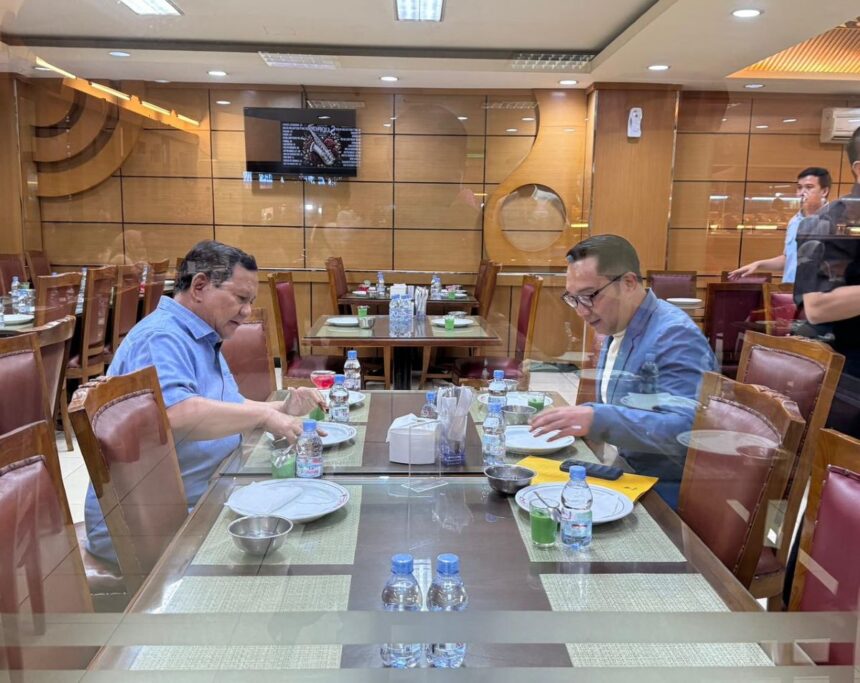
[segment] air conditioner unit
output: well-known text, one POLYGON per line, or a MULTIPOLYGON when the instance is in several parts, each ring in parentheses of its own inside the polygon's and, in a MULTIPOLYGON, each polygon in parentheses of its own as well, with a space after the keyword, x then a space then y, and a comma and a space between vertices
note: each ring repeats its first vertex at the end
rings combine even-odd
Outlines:
POLYGON ((850 139, 855 130, 860 129, 860 108, 825 108, 822 112, 822 123, 820 139, 824 143, 845 143, 850 139))

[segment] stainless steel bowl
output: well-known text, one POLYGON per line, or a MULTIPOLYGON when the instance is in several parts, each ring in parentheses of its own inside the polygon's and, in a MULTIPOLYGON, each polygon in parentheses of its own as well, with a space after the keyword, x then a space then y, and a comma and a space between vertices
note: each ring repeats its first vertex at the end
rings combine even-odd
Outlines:
POLYGON ((492 465, 484 468, 484 473, 487 477, 491 488, 503 494, 512 495, 521 489, 531 484, 532 480, 536 475, 535 471, 525 467, 513 465, 492 465))
POLYGON ((502 412, 508 426, 515 425, 526 425, 531 417, 535 415, 537 411, 534 407, 525 405, 507 405, 502 408, 502 412))
POLYGON ((364 329, 370 329, 374 327, 375 321, 375 317, 373 316, 358 317, 359 328, 364 329))
POLYGON ((293 523, 286 518, 270 515, 260 516, 247 516, 234 520, 228 527, 228 532, 239 549, 253 555, 264 555, 271 550, 273 551, 280 547, 293 527, 293 523))

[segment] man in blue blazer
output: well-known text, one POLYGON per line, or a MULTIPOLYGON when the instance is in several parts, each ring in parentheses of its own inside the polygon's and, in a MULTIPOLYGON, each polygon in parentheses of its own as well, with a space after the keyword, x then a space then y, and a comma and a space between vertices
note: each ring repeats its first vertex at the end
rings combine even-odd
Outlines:
POLYGON ((661 478, 655 489, 671 507, 676 507, 687 447, 678 441, 678 434, 691 430, 702 373, 716 369, 716 360, 704 336, 684 311, 658 298, 643 285, 638 256, 630 243, 619 235, 604 234, 590 237, 571 248, 567 255, 566 291, 562 297, 597 333, 606 335, 598 362, 597 402, 542 411, 532 422, 532 431, 537 435, 558 429, 557 438, 570 435, 615 445, 636 472, 661 478))

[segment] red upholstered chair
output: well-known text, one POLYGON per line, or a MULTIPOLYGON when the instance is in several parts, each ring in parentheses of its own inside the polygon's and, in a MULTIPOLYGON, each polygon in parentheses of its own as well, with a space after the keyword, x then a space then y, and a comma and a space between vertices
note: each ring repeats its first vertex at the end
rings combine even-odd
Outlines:
POLYGON ((221 351, 238 385, 240 393, 246 398, 258 401, 266 401, 276 388, 273 355, 269 340, 267 315, 265 309, 255 308, 246 320, 235 331, 231 337, 223 342, 221 351))
MULTIPOLYGON (((819 433, 808 501, 800 543, 800 551, 790 601, 791 611, 857 611, 860 588, 860 517, 860 441, 832 430, 824 429, 819 433)), ((831 643, 826 661, 830 665, 857 665, 854 656, 854 643, 831 643)))
POLYGON ((105 378, 83 385, 74 395, 69 408, 70 415, 89 475, 117 556, 123 584, 130 598, 161 556, 163 551, 187 517, 188 509, 173 439, 155 368, 149 367, 128 375, 105 378))
POLYGON ((735 377, 740 353, 739 337, 744 330, 744 325, 757 317, 757 313, 763 309, 762 285, 752 284, 720 283, 708 283, 704 318, 703 331, 721 366, 722 374, 731 378, 735 377))
POLYGON ((76 313, 77 301, 81 285, 82 273, 72 272, 51 276, 43 276, 36 278, 35 284, 36 292, 36 308, 34 325, 40 326, 76 313))
MULTIPOLYGON (((93 608, 64 490, 52 427, 43 420, 0 435, 0 622, 6 636, 26 638, 43 634, 50 642, 53 626, 47 615, 93 612, 93 608)), ((6 645, 0 645, 0 670, 47 669, 84 669, 97 651, 96 647, 18 647, 8 640, 6 645)))
POLYGON ((801 416, 806 422, 795 458, 791 464, 788 482, 781 496, 780 515, 776 516, 774 527, 777 542, 769 544, 763 549, 750 590, 756 598, 769 598, 771 610, 781 609, 785 570, 793 532, 809 477, 819 431, 825 424, 844 363, 844 356, 836 353, 826 344, 801 337, 778 337, 755 332, 746 332, 737 375, 738 381, 765 386, 784 395, 796 403, 801 416))
POLYGON ((31 280, 35 280, 37 277, 50 276, 52 272, 51 265, 44 251, 31 251, 29 250, 25 252, 26 262, 31 280))
POLYGON ((750 275, 733 279, 729 278, 729 271, 721 271, 721 282, 725 283, 730 282, 741 284, 761 284, 770 283, 772 280, 772 273, 757 273, 750 275))
POLYGON ((67 450, 73 450, 71 425, 68 418, 67 403, 62 400, 67 365, 69 357, 71 342, 75 330, 76 322, 75 315, 66 317, 32 329, 30 333, 36 337, 41 355, 49 398, 52 420, 51 425, 55 422, 59 410, 61 418, 67 450))
POLYGON ((325 265, 328 276, 329 288, 332 304, 332 309, 335 314, 350 314, 350 306, 346 305, 340 305, 337 300, 348 293, 348 286, 342 257, 330 257, 326 259, 325 265))
POLYGON ((651 291, 660 299, 677 298, 696 298, 697 271, 666 271, 648 270, 646 278, 651 291))
POLYGON ((104 353, 106 365, 110 363, 117 348, 137 322, 140 293, 140 273, 137 265, 122 265, 116 266, 117 272, 112 299, 112 310, 110 331, 104 353))
POLYGON ((482 357, 477 357, 458 360, 455 364, 455 376, 458 381, 463 378, 481 378, 485 366, 490 373, 498 369, 504 370, 506 377, 519 379, 523 383, 525 374, 522 367, 523 362, 530 353, 541 288, 544 280, 538 276, 524 276, 521 292, 516 327, 517 334, 516 339, 515 352, 513 357, 488 357, 486 366, 482 357))
POLYGON ((5 433, 34 422, 50 420, 52 414, 50 393, 47 387, 41 354, 39 350, 37 337, 32 334, 23 334, 19 336, 0 338, 0 375, 3 381, 4 391, 0 392, 0 434, 5 433))
POLYGON ((797 319, 798 308, 794 301, 793 295, 794 283, 784 283, 776 284, 766 283, 762 285, 763 293, 764 314, 768 334, 780 336, 791 334, 792 322, 797 319))
POLYGON ((678 514, 745 587, 750 585, 762 550, 768 506, 782 495, 805 423, 794 402, 766 388, 732 381, 715 373, 704 373, 699 399, 701 406, 694 421, 693 430, 720 430, 766 438, 774 447, 734 446, 727 436, 722 450, 692 443, 687 452, 678 505, 678 514))
POLYGON ((24 282, 28 280, 25 269, 23 256, 19 254, 0 254, 0 295, 7 295, 10 291, 10 287, 13 277, 17 276, 20 282, 24 282))

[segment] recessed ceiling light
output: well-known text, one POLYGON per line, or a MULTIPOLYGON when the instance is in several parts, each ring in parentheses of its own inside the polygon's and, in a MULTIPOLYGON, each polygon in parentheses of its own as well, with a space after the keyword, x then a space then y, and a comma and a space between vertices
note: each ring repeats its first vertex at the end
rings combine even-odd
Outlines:
POLYGON ((518 132, 518 129, 516 128, 507 128, 506 131, 508 133, 513 133, 518 132))
POLYGON ((163 84, 169 83, 172 82, 166 79, 157 79, 153 82, 161 84, 163 84))
POLYGON ((742 9, 734 10, 732 13, 733 17, 745 19, 754 18, 759 16, 763 13, 757 9, 747 8, 749 9, 742 9))
POLYGON ((381 78, 379 79, 384 82, 396 82, 400 79, 397 76, 387 75, 379 77, 381 78))
POLYGON ((768 127, 769 126, 764 124, 760 124, 755 126, 756 129, 767 129, 768 127))
POLYGON ((727 122, 728 120, 728 119, 724 117, 720 120, 723 122, 727 122))
POLYGON ((750 83, 743 86, 747 89, 759 89, 764 88, 764 85, 760 83, 750 83))
POLYGON ((657 72, 662 71, 666 71, 670 69, 670 65, 660 64, 654 64, 649 66, 648 65, 648 70, 657 72))
POLYGON ((577 80, 567 79, 563 79, 565 80, 560 80, 558 81, 559 85, 568 86, 577 85, 578 81, 577 80))
POLYGON ((228 75, 226 71, 220 70, 209 70, 208 73, 209 76, 218 77, 224 77, 228 75))
POLYGON ((119 0, 135 13, 141 15, 168 15, 177 16, 183 13, 173 4, 167 0, 119 0))
POLYGON ((396 0, 396 13, 398 21, 429 21, 440 22, 442 19, 444 0, 396 0))
POLYGON ((466 116, 459 116, 456 118, 460 121, 464 121, 468 120, 468 117, 466 116))
POLYGON ((797 122, 797 119, 795 118, 786 118, 788 119, 783 119, 782 123, 792 123, 797 122))
POLYGON ((125 51, 115 50, 116 51, 111 51, 108 53, 110 56, 119 58, 130 57, 130 53, 125 51))
POLYGON ((216 103, 218 105, 226 106, 231 104, 231 101, 227 100, 217 100, 216 103))
POLYGON ((535 121, 535 117, 522 117, 521 120, 525 122, 531 122, 535 121))

